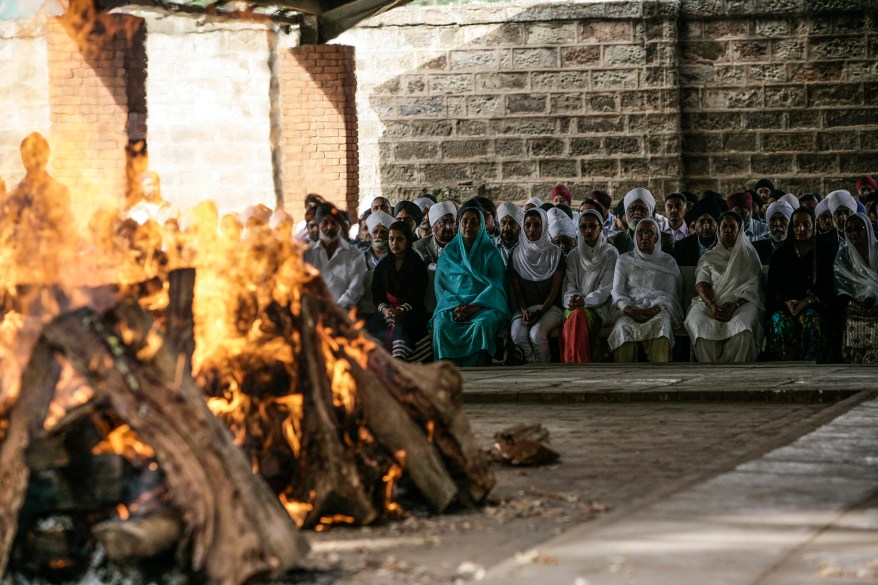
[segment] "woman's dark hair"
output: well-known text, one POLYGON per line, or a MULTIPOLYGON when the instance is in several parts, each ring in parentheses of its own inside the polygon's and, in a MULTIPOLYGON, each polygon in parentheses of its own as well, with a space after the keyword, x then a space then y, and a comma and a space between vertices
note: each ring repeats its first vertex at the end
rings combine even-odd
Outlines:
POLYGON ((743 217, 739 213, 732 211, 724 211, 719 217, 718 224, 722 222, 723 218, 730 217, 738 224, 739 230, 743 228, 743 217))
POLYGON ((414 240, 414 235, 407 221, 403 220, 396 220, 388 228, 388 233, 393 230, 401 231, 407 242, 407 251, 410 250, 414 240))

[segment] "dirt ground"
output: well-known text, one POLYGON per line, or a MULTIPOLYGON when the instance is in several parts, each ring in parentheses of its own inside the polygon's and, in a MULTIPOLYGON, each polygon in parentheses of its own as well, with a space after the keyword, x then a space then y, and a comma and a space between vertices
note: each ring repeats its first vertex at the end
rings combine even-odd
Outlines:
POLYGON ((405 518, 366 528, 334 528, 326 532, 307 534, 313 548, 307 568, 297 582, 363 585, 444 584, 477 580, 486 568, 506 558, 521 557, 524 562, 541 562, 539 544, 577 524, 605 522, 682 488, 732 468, 815 428, 827 417, 824 404, 733 403, 646 403, 600 404, 501 404, 465 406, 474 432, 486 449, 491 448, 493 433, 517 423, 541 423, 552 433, 550 446, 562 455, 558 464, 531 468, 495 467, 497 484, 484 509, 430 517, 417 511, 405 518))

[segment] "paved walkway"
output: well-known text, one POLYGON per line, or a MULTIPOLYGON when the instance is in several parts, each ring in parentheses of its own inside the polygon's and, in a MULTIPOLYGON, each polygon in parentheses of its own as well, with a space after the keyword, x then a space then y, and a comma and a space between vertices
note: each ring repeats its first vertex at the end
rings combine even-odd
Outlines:
POLYGON ((878 389, 878 367, 867 366, 819 365, 804 363, 764 363, 734 366, 671 363, 658 365, 643 364, 621 365, 606 364, 574 365, 551 364, 546 366, 473 368, 464 370, 464 397, 467 402, 505 402, 528 401, 548 402, 661 401, 719 401, 771 400, 793 402, 834 402, 861 392, 878 389))
POLYGON ((838 400, 862 391, 862 402, 812 432, 719 475, 643 505, 574 528, 559 536, 496 564, 488 570, 484 583, 508 584, 631 585, 788 585, 878 583, 878 403, 874 368, 778 364, 738 367, 675 365, 620 367, 609 366, 478 369, 465 371, 465 398, 476 401, 707 400, 756 400, 813 401, 838 400))

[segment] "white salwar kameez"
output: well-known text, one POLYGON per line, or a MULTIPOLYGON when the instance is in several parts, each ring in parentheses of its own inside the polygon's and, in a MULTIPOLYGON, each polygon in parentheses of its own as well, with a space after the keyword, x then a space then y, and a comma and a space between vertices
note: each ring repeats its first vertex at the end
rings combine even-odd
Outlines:
POLYGON ((740 232, 733 247, 727 248, 721 243, 700 258, 696 270, 696 284, 705 283, 712 287, 715 302, 720 305, 742 299, 748 301, 737 309, 729 321, 723 322, 715 319, 707 306, 698 295, 693 299, 685 321, 685 326, 693 345, 693 351, 698 362, 742 363, 755 360, 764 341, 764 296, 761 278, 761 264, 757 253, 744 232, 740 232))
MULTIPOLYGON (((627 315, 621 314, 617 319, 608 340, 609 347, 614 350, 629 342, 647 342, 660 338, 667 338, 669 347, 673 347, 674 339, 674 329, 681 324, 683 315, 679 300, 682 283, 682 277, 678 266, 672 256, 662 251, 659 237, 652 254, 644 254, 638 249, 620 255, 616 263, 613 285, 612 296, 614 307, 622 312, 626 307, 647 308, 657 305, 661 308, 660 312, 644 323, 639 323, 627 315)), ((639 223, 648 222, 655 223, 653 219, 644 219, 639 223)), ((656 224, 656 234, 660 234, 656 224)))

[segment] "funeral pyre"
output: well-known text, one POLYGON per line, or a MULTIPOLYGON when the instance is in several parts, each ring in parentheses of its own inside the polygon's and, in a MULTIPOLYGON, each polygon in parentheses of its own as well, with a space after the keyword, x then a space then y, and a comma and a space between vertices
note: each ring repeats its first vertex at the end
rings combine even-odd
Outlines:
POLYGON ((64 212, 66 202, 51 200, 53 188, 35 185, 10 192, 0 212, 0 287, 3 297, 0 331, 0 574, 8 569, 64 578, 81 574, 96 548, 115 562, 165 555, 212 582, 240 584, 258 575, 278 576, 296 566, 308 548, 298 528, 324 529, 333 524, 363 525, 405 514, 415 505, 438 511, 483 503, 494 479, 461 411, 461 379, 451 365, 415 366, 396 361, 363 332, 362 324, 335 305, 316 271, 302 261, 302 247, 290 238, 291 226, 240 225, 231 217, 220 218, 212 202, 200 202, 182 222, 137 224, 116 210, 97 212, 79 234, 64 212))

